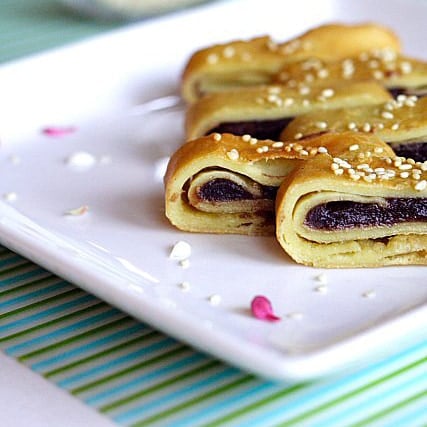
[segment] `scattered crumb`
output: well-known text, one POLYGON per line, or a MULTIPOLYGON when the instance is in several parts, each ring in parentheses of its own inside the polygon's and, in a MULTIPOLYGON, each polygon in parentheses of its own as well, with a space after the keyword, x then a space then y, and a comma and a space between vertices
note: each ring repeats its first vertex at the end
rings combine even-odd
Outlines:
POLYGON ((66 164, 71 167, 82 170, 83 169, 88 169, 92 167, 96 162, 96 161, 95 157, 91 154, 83 151, 78 151, 80 152, 76 152, 69 156, 66 160, 66 164))
POLYGON ((183 292, 188 292, 190 290, 191 286, 189 282, 187 281, 185 281, 181 283, 180 282, 179 286, 183 292))
POLYGON ((369 299, 375 298, 376 296, 376 292, 372 290, 368 291, 367 291, 362 294, 362 297, 369 299))
POLYGON ((315 286, 314 290, 319 293, 326 294, 328 291, 328 287, 325 285, 320 285, 316 287, 315 286))
POLYGON ((316 282, 317 282, 324 285, 328 283, 328 279, 326 275, 327 274, 321 273, 315 277, 316 282))
POLYGON ((8 192, 3 195, 3 199, 9 202, 13 202, 17 200, 17 194, 14 192, 8 192))
POLYGON ((190 260, 187 258, 179 261, 180 266, 184 269, 188 269, 190 266, 190 260))
POLYGON ((189 258, 191 254, 191 248, 190 244, 184 241, 178 241, 173 247, 168 258, 179 261, 183 261, 189 258))
POLYGON ((303 318, 303 314, 299 312, 291 312, 293 313, 288 313, 286 316, 287 318, 292 319, 299 320, 303 318))
POLYGON ((69 216, 81 216, 85 214, 89 211, 89 207, 86 205, 84 205, 77 208, 72 209, 65 212, 64 215, 69 216))
POLYGON ((219 305, 219 304, 221 301, 221 296, 217 294, 214 294, 210 296, 209 295, 208 299, 211 305, 215 305, 213 306, 219 305))

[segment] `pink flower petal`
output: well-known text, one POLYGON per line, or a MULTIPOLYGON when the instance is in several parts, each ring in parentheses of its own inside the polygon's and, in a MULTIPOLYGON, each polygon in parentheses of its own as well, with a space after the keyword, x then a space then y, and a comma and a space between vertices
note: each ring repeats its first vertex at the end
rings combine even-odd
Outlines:
POLYGON ((251 309, 252 313, 256 318, 264 320, 273 321, 277 321, 281 319, 280 317, 276 316, 273 312, 272 306, 270 301, 265 297, 261 295, 254 297, 251 303, 251 309))
POLYGON ((52 137, 61 137, 67 135, 76 131, 76 128, 72 126, 63 126, 65 127, 59 126, 50 126, 42 129, 42 133, 47 136, 52 137))

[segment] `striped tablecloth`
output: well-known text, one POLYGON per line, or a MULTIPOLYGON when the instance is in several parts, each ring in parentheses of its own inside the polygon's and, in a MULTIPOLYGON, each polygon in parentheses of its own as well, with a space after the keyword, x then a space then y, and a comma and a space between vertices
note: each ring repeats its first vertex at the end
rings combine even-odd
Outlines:
MULTIPOLYGON (((421 342, 365 369, 343 376, 310 383, 286 384, 262 380, 196 351, 134 319, 5 248, 0 247, 0 349, 76 397, 122 425, 225 426, 274 426, 416 426, 427 425, 427 342, 421 342)), ((9 60, 106 31, 115 25, 81 20, 67 14, 52 0, 3 0, 0 4, 0 61, 9 60)))

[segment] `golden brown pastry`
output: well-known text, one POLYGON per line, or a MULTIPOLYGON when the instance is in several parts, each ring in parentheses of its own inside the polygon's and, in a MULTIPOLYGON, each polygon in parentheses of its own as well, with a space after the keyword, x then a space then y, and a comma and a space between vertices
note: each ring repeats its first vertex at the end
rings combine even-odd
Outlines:
MULTIPOLYGON (((335 139, 327 135, 307 140, 305 144, 276 142, 269 140, 258 140, 248 135, 240 136, 216 133, 186 143, 171 157, 165 178, 165 189, 166 215, 172 224, 185 231, 220 233, 231 233, 255 235, 272 234, 275 228, 274 215, 274 201, 277 189, 286 175, 306 159, 327 153, 332 156, 342 149, 335 146, 335 139)), ((386 155, 393 155, 392 150, 383 143, 386 155)), ((352 134, 350 138, 357 138, 352 134)))
POLYGON ((365 23, 357 25, 348 25, 338 24, 324 25, 313 29, 289 41, 282 43, 276 43, 269 36, 260 37, 246 41, 233 41, 229 43, 212 46, 198 51, 191 57, 184 70, 182 81, 182 97, 189 102, 193 102, 206 93, 222 91, 241 86, 246 86, 270 83, 274 77, 285 63, 315 56, 329 61, 356 55, 374 49, 389 49, 393 51, 400 51, 400 44, 398 38, 391 30, 376 24, 365 23))
POLYGON ((427 163, 418 163, 398 157, 388 155, 380 140, 374 136, 354 133, 341 133, 328 136, 336 139, 335 147, 342 146, 342 152, 333 156, 316 156, 302 163, 285 178, 278 192, 276 202, 276 235, 283 249, 297 262, 316 267, 373 267, 391 265, 416 264, 427 265, 427 163))
POLYGON ((427 94, 427 62, 422 61, 404 56, 390 49, 379 49, 367 52, 363 52, 357 56, 333 61, 329 61, 314 57, 291 63, 285 64, 276 77, 276 82, 292 88, 302 88, 306 90, 317 85, 332 85, 340 81, 345 81, 349 82, 374 80, 386 87, 394 97, 400 94, 423 96, 427 94))
POLYGON ((348 130, 365 133, 374 134, 391 145, 397 155, 412 158, 418 161, 427 161, 427 97, 419 99, 415 96, 399 95, 396 100, 388 101, 379 105, 362 106, 349 109, 342 109, 314 112, 295 118, 280 135, 280 139, 284 141, 293 140, 300 140, 305 137, 327 131, 343 132, 348 130))
POLYGON ((187 139, 193 139, 213 132, 224 133, 232 133, 238 135, 249 134, 260 139, 278 139, 281 132, 292 119, 296 116, 321 109, 335 109, 341 107, 350 107, 369 104, 377 104, 392 99, 389 93, 381 86, 372 82, 358 82, 353 84, 338 85, 333 88, 329 86, 323 87, 316 87, 307 94, 296 89, 285 88, 279 85, 272 85, 235 89, 233 91, 214 93, 207 95, 191 105, 187 111, 186 120, 186 133, 187 139))

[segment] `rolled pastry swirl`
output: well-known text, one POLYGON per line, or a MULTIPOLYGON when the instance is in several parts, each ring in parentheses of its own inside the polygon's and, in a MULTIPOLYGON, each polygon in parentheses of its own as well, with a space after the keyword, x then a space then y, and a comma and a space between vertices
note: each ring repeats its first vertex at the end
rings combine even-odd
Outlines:
POLYGON ((295 118, 280 135, 281 140, 286 141, 294 139, 301 140, 307 136, 311 136, 326 131, 344 132, 348 130, 370 134, 374 134, 391 145, 397 155, 411 158, 417 161, 427 161, 427 97, 419 99, 415 96, 398 95, 397 99, 377 105, 362 106, 353 108, 313 112, 295 118), (323 130, 319 129, 319 122, 322 126, 323 130))
POLYGON ((399 157, 387 156, 375 136, 343 133, 330 136, 336 139, 335 147, 342 147, 341 153, 334 156, 317 156, 302 163, 285 178, 278 192, 276 202, 276 237, 283 248, 296 262, 317 267, 373 267, 391 265, 416 264, 427 265, 427 163, 416 163, 399 157), (373 150, 366 145, 378 142, 378 148, 373 150))
POLYGON ((363 81, 375 81, 387 88, 394 97, 400 94, 422 96, 427 95, 427 62, 404 56, 390 49, 380 49, 367 52, 363 52, 357 56, 344 58, 337 61, 329 61, 314 57, 286 64, 277 75, 275 81, 292 88, 308 88, 320 85, 335 84, 340 81, 348 82, 363 81))
POLYGON ((349 25, 337 24, 325 25, 312 29, 297 37, 282 43, 277 43, 267 36, 260 37, 245 41, 237 40, 224 44, 216 45, 199 50, 189 60, 185 68, 182 79, 182 96, 186 101, 193 102, 207 93, 224 91, 235 87, 256 85, 270 83, 285 63, 295 61, 314 56, 330 61, 356 55, 374 49, 388 49, 392 51, 400 51, 400 42, 392 31, 382 26, 368 23, 357 25, 349 25))
MULTIPOLYGON (((309 158, 326 155, 330 156, 336 154, 335 139, 327 135, 313 139, 308 138, 305 144, 276 142, 269 140, 258 140, 247 135, 241 137, 229 134, 212 134, 186 143, 171 157, 165 177, 165 195, 166 215, 172 224, 181 230, 197 232, 228 233, 255 235, 264 235, 273 234, 275 229, 274 212, 274 202, 277 190, 284 178, 302 162, 309 158)), ((381 142, 381 147, 387 155, 392 155, 392 150, 381 142)))
POLYGON ((223 133, 232 133, 238 135, 248 134, 259 139, 278 139, 281 132, 294 117, 314 111, 327 109, 346 108, 362 105, 378 104, 392 99, 389 93, 381 86, 372 82, 357 82, 355 83, 338 85, 333 88, 329 86, 320 86, 307 93, 277 85, 269 85, 238 89, 207 95, 191 105, 186 113, 186 136, 188 140, 200 137, 214 132, 223 133))

